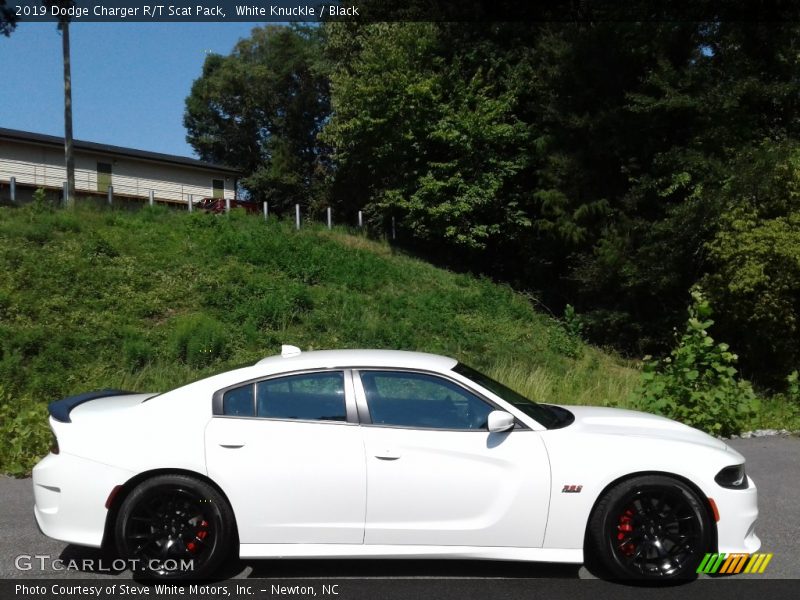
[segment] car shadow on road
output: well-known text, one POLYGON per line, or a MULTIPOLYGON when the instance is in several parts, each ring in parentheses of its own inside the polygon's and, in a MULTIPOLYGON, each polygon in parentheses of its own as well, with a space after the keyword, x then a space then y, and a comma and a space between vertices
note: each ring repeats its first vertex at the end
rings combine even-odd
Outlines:
POLYGON ((103 549, 86 547, 69 544, 60 553, 58 558, 62 561, 62 565, 69 570, 87 574, 107 575, 121 575, 125 570, 118 568, 123 563, 117 560, 118 556, 109 550, 103 549), (116 561, 117 566, 115 569, 115 562, 116 561))

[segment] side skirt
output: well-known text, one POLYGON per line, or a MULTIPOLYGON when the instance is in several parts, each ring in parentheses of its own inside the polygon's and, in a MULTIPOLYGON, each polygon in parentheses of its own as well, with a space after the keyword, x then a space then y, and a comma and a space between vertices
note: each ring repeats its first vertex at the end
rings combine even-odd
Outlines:
POLYGON ((426 558, 497 560, 540 562, 583 563, 583 549, 554 549, 503 547, 439 546, 385 545, 338 544, 240 544, 240 558, 367 558, 422 559, 426 558))

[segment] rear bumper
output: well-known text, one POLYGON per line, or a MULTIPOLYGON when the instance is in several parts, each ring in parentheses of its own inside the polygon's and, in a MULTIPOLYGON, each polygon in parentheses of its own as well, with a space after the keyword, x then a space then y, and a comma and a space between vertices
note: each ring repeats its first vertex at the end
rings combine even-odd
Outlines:
POLYGON ((718 553, 754 553, 761 547, 761 542, 755 533, 755 524, 759 513, 757 502, 757 489, 753 481, 748 477, 748 489, 737 490, 718 488, 712 496, 718 508, 720 518, 717 524, 718 540, 718 553))
POLYGON ((34 512, 38 527, 47 536, 58 540, 83 546, 100 547, 103 540, 107 511, 105 503, 114 486, 123 483, 132 477, 133 473, 67 454, 50 454, 39 462, 33 470, 32 477, 35 501, 34 512))

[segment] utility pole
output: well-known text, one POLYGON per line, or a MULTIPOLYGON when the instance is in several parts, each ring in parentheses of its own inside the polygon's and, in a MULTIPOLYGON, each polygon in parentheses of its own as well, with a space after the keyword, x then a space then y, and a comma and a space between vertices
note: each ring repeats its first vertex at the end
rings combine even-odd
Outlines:
POLYGON ((64 78, 64 109, 65 131, 65 156, 67 175, 67 196, 64 200, 65 208, 73 208, 75 204, 75 173, 73 145, 72 101, 71 86, 70 43, 69 30, 69 20, 65 18, 60 24, 62 35, 62 42, 64 78))
POLYGON ((69 19, 66 10, 75 6, 74 0, 44 0, 43 5, 49 10, 54 6, 59 8, 59 22, 58 29, 62 35, 63 72, 64 76, 64 121, 65 161, 67 174, 66 183, 66 191, 63 203, 66 208, 72 208, 75 203, 75 177, 73 145, 72 108, 70 46, 69 19))

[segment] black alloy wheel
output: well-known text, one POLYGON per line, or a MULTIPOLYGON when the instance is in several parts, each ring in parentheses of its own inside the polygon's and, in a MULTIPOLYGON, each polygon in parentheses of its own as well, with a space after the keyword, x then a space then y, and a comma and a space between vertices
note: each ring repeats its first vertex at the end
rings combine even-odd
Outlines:
POLYGON ((590 521, 590 534, 594 549, 613 578, 664 581, 696 577, 696 569, 711 544, 711 523, 704 505, 693 490, 683 482, 664 476, 642 476, 622 483, 605 494, 596 507, 590 521))
POLYGON ((209 576, 229 554, 234 523, 232 512, 226 501, 216 489, 201 480, 182 475, 162 475, 145 481, 138 485, 122 503, 116 522, 115 537, 120 556, 129 561, 129 567, 139 575, 156 579, 203 578, 209 576))

